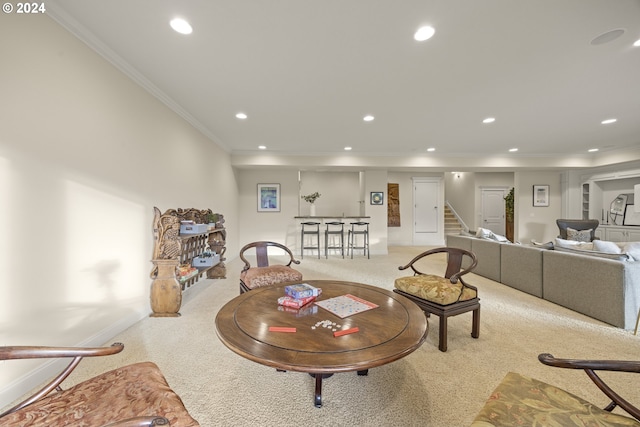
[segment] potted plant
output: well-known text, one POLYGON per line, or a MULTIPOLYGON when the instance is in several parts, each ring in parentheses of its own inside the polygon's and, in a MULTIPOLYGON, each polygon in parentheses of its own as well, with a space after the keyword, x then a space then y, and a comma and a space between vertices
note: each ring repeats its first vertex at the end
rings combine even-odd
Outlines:
POLYGON ((505 203, 506 235, 507 239, 512 242, 514 241, 514 188, 512 187, 508 194, 504 197, 505 203))
POLYGON ((310 216, 314 216, 316 215, 314 202, 321 196, 321 194, 317 192, 304 196, 300 197, 306 201, 306 202, 310 203, 310 216))

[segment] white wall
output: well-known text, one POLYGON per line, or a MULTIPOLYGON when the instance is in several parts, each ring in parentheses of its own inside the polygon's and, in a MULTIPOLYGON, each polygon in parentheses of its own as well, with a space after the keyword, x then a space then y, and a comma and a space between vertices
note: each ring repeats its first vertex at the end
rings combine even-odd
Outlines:
POLYGON ((561 172, 515 172, 515 233, 515 239, 524 244, 529 244, 532 239, 541 242, 553 241, 558 236, 558 230, 555 219, 561 218, 563 213, 562 204, 562 190, 561 186, 562 176, 561 172), (550 198, 548 207, 533 206, 533 185, 550 185, 550 198))
MULTIPOLYGON (((0 199, 4 227, 0 255, 0 345, 101 345, 150 312, 149 302, 153 208, 211 208, 226 215, 228 232, 228 254, 237 254, 237 187, 228 154, 45 15, 18 16, 14 14, 1 16, 0 45, 0 199)), ((0 364, 0 384, 9 386, 0 390, 2 407, 40 382, 48 374, 37 371, 43 362, 0 364)))

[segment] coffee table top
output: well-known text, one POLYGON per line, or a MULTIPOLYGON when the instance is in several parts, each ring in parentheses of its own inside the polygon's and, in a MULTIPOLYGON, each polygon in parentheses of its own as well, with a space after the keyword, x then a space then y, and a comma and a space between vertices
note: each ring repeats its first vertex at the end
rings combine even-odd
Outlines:
POLYGON ((304 282, 323 289, 318 301, 346 294, 350 294, 378 305, 378 307, 343 319, 312 303, 299 311, 278 306, 277 299, 284 295, 285 284, 255 289, 240 295, 229 302, 216 315, 216 328, 219 339, 231 350, 250 360, 279 369, 320 374, 365 370, 397 360, 416 350, 425 341, 428 331, 427 320, 422 310, 414 303, 408 299, 385 289, 353 282, 312 280, 304 282), (323 321, 335 322, 337 330, 355 327, 360 328, 357 333, 334 337, 332 329, 316 325, 323 321), (271 326, 297 328, 295 333, 269 332, 271 326))

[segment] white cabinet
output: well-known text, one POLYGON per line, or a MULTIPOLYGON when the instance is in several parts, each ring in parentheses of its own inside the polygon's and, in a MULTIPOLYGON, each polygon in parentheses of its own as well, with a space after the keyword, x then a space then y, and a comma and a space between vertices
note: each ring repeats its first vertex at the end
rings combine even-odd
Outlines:
POLYGON ((601 239, 609 241, 618 242, 623 242, 640 241, 640 227, 625 227, 605 226, 601 227, 604 231, 605 235, 603 239, 601 236, 601 239))

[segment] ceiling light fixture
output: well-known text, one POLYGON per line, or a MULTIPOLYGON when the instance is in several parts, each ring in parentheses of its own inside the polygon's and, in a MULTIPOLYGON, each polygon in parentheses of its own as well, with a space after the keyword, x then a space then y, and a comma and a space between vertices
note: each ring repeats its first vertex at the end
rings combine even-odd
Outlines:
POLYGON ((353 149, 351 148, 353 147, 348 146, 344 147, 345 152, 346 151, 349 151, 353 149))
POLYGON ((488 117, 483 120, 483 123, 487 124, 495 122, 496 119, 493 117, 488 117))
POLYGON ((257 147, 261 150, 265 150, 267 147, 263 145, 261 145, 257 147))
POLYGON ((429 26, 424 26, 420 28, 414 33, 414 39, 417 41, 425 41, 429 39, 435 34, 435 30, 433 27, 429 26))
POLYGON ((190 24, 185 20, 181 18, 175 18, 170 21, 170 26, 178 33, 187 35, 192 33, 193 30, 190 24))
POLYGON ((517 152, 518 150, 518 148, 512 148, 507 151, 511 152, 517 152))
POLYGON ((436 149, 432 147, 431 148, 427 148, 427 152, 434 152, 436 149))
POLYGON ((618 120, 614 118, 610 118, 612 119, 607 119, 602 121, 601 124, 605 125, 614 123, 618 120))
POLYGON ((600 150, 597 148, 592 148, 587 151, 589 152, 596 152, 600 150))
POLYGON ((636 47, 640 47, 640 39, 639 39, 633 43, 633 46, 636 47))
POLYGON ((240 113, 242 112, 236 114, 236 118, 244 120, 245 118, 246 120, 248 116, 244 113, 240 113))
POLYGON ((367 116, 364 116, 363 120, 367 122, 370 122, 374 120, 374 116, 370 115, 365 115, 367 116))

